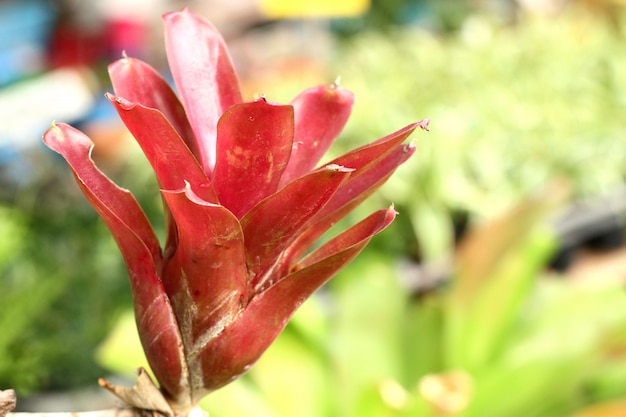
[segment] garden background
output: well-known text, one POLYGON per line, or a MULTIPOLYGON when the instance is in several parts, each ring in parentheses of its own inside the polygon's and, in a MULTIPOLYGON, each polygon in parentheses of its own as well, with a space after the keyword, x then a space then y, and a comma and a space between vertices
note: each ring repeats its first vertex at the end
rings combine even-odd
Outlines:
POLYGON ((626 251, 624 245, 626 150, 626 53, 624 7, 621 1, 505 1, 419 0, 322 2, 293 11, 280 2, 159 1, 107 2, 0 1, 0 226, 0 389, 16 388, 21 411, 67 409, 70 400, 73 412, 109 406, 114 400, 96 385, 98 376, 131 383, 134 369, 144 363, 135 330, 125 268, 109 231, 81 195, 63 161, 41 145, 41 135, 53 120, 77 124, 95 140, 94 159, 119 183, 133 191, 155 225, 162 224, 159 197, 146 191, 157 186, 146 162, 102 95, 110 90, 105 67, 125 50, 165 71, 159 20, 161 12, 187 6, 211 20, 224 32, 248 98, 264 93, 272 101, 287 102, 304 87, 337 79, 357 97, 353 117, 330 153, 338 154, 426 116, 431 119, 431 132, 416 134, 417 154, 347 222, 393 202, 400 217, 352 263, 300 310, 286 330, 248 375, 204 400, 212 416, 542 416, 626 416, 626 251))

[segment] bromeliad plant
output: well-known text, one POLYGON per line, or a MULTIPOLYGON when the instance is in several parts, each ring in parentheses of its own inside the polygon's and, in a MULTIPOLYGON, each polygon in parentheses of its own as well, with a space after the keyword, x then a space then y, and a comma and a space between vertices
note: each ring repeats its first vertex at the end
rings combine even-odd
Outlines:
POLYGON ((353 105, 353 95, 337 83, 311 88, 298 95, 289 105, 279 105, 262 98, 244 103, 223 39, 210 23, 187 10, 164 14, 167 57, 182 103, 164 79, 146 63, 126 56, 108 67, 115 94, 106 95, 144 152, 156 174, 164 202, 167 236, 163 249, 141 208, 128 190, 120 188, 98 170, 89 156, 94 143, 81 132, 65 124, 54 124, 44 135, 45 144, 66 158, 83 193, 108 226, 122 253, 129 273, 138 329, 146 356, 169 408, 167 414, 187 414, 204 395, 229 383, 249 369, 282 330, 295 310, 315 291, 357 255, 374 235, 386 228, 395 217, 393 207, 376 212, 307 254, 321 236, 388 179, 395 169, 415 152, 414 145, 402 143, 418 126, 427 130, 428 118, 314 168, 345 125, 353 105))

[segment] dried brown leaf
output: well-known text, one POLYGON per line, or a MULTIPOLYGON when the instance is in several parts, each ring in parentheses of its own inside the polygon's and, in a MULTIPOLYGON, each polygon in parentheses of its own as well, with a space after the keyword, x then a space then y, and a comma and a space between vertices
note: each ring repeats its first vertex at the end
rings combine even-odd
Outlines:
POLYGON ((104 378, 100 378, 98 382, 103 387, 111 392, 126 404, 133 407, 141 409, 155 411, 169 417, 173 417, 174 413, 170 405, 161 392, 156 386, 144 368, 139 368, 137 381, 134 386, 130 388, 112 385, 104 378))
POLYGON ((15 408, 16 404, 16 398, 15 391, 11 389, 7 390, 0 391, 0 417, 4 417, 15 408))

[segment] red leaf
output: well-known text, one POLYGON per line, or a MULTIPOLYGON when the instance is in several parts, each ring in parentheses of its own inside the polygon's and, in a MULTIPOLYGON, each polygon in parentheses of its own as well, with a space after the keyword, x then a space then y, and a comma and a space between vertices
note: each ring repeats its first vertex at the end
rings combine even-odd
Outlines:
POLYGON ((73 170, 78 184, 88 200, 106 223, 120 248, 128 270, 134 301, 137 325, 146 356, 163 389, 168 396, 178 401, 177 405, 183 408, 193 403, 189 393, 188 373, 184 357, 183 347, 176 320, 158 275, 161 267, 161 255, 158 241, 143 212, 129 191, 120 188, 108 179, 102 172, 97 169, 90 158, 90 154, 93 144, 90 139, 81 132, 65 124, 58 124, 51 127, 44 135, 45 144, 63 156, 73 170))
POLYGON ((351 113, 354 102, 354 94, 335 83, 330 85, 323 85, 308 89, 299 94, 291 103, 294 107, 295 115, 295 126, 294 143, 289 162, 281 180, 281 187, 315 168, 323 156, 343 129, 351 113))
POLYGON ((209 181, 193 155, 169 122, 160 111, 107 94, 107 98, 113 103, 118 113, 139 144, 155 172, 161 187, 166 190, 177 190, 185 187, 185 181, 191 184, 192 189, 204 200, 213 203, 217 203, 217 198, 209 181))
POLYGON ((400 144, 385 158, 374 165, 369 165, 360 170, 353 172, 349 179, 344 183, 324 208, 313 218, 309 222, 298 236, 297 240, 292 243, 284 257, 285 261, 283 265, 283 274, 327 231, 335 224, 348 214, 388 180, 398 166, 407 160, 415 152, 415 148, 412 144, 406 145, 400 144))
POLYGON ((247 301, 247 291, 248 275, 245 260, 243 233, 237 219, 224 207, 203 201, 188 187, 183 190, 162 192, 176 222, 178 233, 178 245, 172 258, 165 261, 163 276, 164 284, 178 318, 189 356, 193 356, 192 352, 198 349, 196 345, 204 345, 227 326, 234 318, 247 301))
POLYGON ((340 252, 362 241, 370 238, 385 229, 395 218, 397 214, 392 206, 385 210, 380 210, 372 214, 365 219, 353 226, 327 242, 304 258, 297 264, 296 269, 305 268, 328 257, 340 252))
POLYGON ((343 238, 344 245, 334 246, 341 251, 333 254, 292 273, 251 300, 250 304, 224 332, 210 342, 198 356, 198 360, 201 362, 207 389, 214 390, 228 383, 248 370, 277 337, 283 329, 292 315, 303 302, 351 261, 367 244, 373 234, 382 230, 392 219, 386 210, 383 215, 376 213, 365 220, 364 225, 358 225, 343 238), (362 240, 355 239, 360 236, 362 240))
POLYGON ((319 218, 343 206, 368 190, 382 178, 386 176, 398 166, 405 161, 414 153, 415 149, 413 145, 402 145, 403 141, 414 131, 418 123, 410 125, 374 142, 352 151, 337 158, 332 163, 352 168, 356 170, 319 215, 319 218))
POLYGON ((173 90, 160 74, 149 65, 139 59, 125 57, 109 65, 108 70, 116 95, 123 97, 129 101, 139 103, 143 106, 159 110, 172 125, 194 155, 198 158, 198 153, 193 131, 188 121, 183 107, 173 90))
MULTIPOLYGON (((118 240, 118 244, 124 256, 129 273, 136 321, 141 342, 149 364, 167 397, 174 401, 173 407, 186 409, 197 402, 204 394, 191 387, 188 368, 178 322, 164 288, 148 256, 148 252, 134 235, 130 234, 118 240)), ((104 220, 111 229, 116 227, 117 218, 112 219, 106 214, 100 213, 104 220)))
POLYGON ((194 131, 200 156, 200 163, 209 177, 216 161, 216 131, 219 118, 229 107, 242 101, 237 77, 223 39, 217 30, 206 20, 185 9, 178 12, 167 13, 163 17, 165 28, 165 45, 170 68, 191 125, 194 131))
POLYGON ((227 110, 220 120, 218 126, 217 153, 218 157, 213 175, 213 183, 220 202, 240 218, 260 201, 277 190, 280 179, 289 159, 293 142, 294 119, 292 106, 275 105, 268 103, 263 99, 236 105, 227 110))
POLYGON ((320 211, 350 174, 351 170, 336 166, 327 166, 298 179, 263 201, 253 209, 240 221, 244 232, 247 261, 251 278, 250 287, 253 292, 250 297, 264 286, 273 284, 271 269, 279 266, 282 261, 281 254, 297 237, 297 233, 305 223, 320 211))

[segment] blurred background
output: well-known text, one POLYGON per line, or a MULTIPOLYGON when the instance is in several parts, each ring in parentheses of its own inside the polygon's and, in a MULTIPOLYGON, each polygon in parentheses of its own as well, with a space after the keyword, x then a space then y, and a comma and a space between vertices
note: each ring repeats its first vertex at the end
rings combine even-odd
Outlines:
POLYGON ((144 158, 102 94, 111 90, 105 66, 125 53, 142 58, 168 76, 162 37, 161 13, 188 6, 220 28, 229 46, 247 99, 263 93, 273 101, 287 102, 304 88, 337 79, 357 96, 354 114, 330 153, 337 154, 366 143, 422 118, 431 117, 431 132, 413 134, 419 150, 384 187, 341 225, 349 224, 392 202, 401 215, 389 229, 375 238, 365 252, 298 312, 285 332, 247 376, 210 396, 204 404, 213 416, 546 416, 626 416, 626 251, 624 247, 626 150, 626 3, 622 0, 347 0, 294 2, 286 0, 189 0, 92 1, 0 0, 0 388, 16 388, 20 410, 93 410, 115 404, 109 394, 96 387, 100 375, 132 384, 134 369, 144 363, 132 319, 130 293, 123 261, 105 226, 83 198, 63 160, 42 146, 41 136, 53 120, 74 124, 95 141, 94 159, 107 174, 135 194, 162 237, 163 231, 158 187, 144 158))

